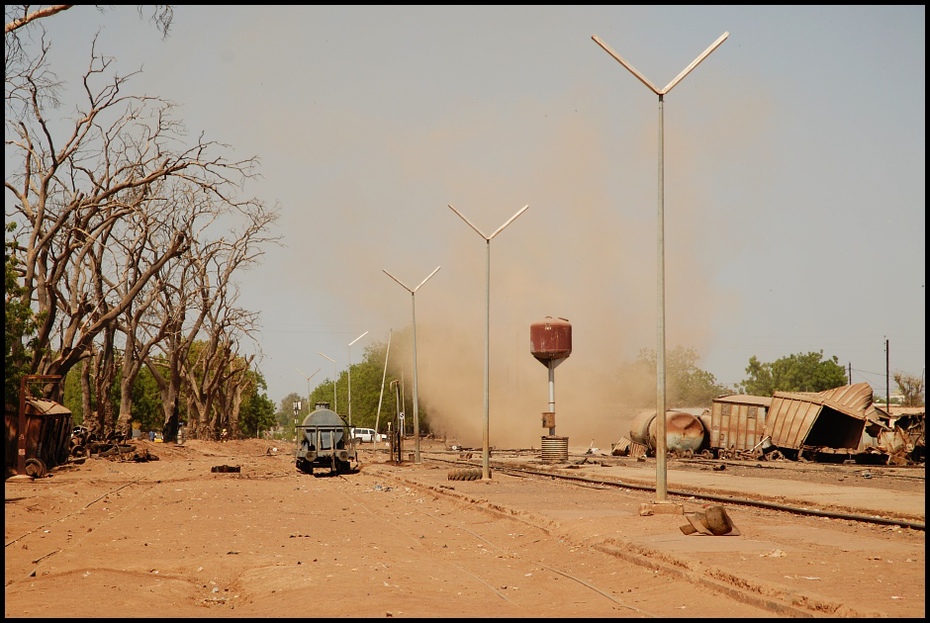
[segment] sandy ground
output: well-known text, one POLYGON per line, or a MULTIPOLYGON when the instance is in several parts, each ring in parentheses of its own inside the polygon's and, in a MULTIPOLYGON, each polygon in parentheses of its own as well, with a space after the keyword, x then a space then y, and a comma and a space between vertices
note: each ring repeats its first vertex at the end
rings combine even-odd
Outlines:
MULTIPOLYGON (((925 617, 925 543, 923 530, 726 505, 741 535, 714 537, 682 534, 683 515, 664 510, 701 511, 707 500, 677 496, 659 512, 643 515, 643 508, 655 508, 655 492, 513 475, 500 464, 489 480, 448 480, 454 464, 431 460, 464 458, 435 442, 423 442, 424 461, 394 464, 385 449, 362 449, 359 470, 343 475, 305 475, 295 470, 292 445, 253 440, 224 443, 189 441, 183 445, 135 442, 138 453, 149 452, 158 460, 99 458, 57 468, 46 479, 8 479, 5 488, 5 617, 587 617, 925 617), (239 472, 211 471, 218 466, 239 467, 239 472)), ((901 499, 899 515, 923 521, 904 501, 923 500, 923 478, 863 477, 863 468, 806 470, 790 477, 761 469, 741 477, 732 467, 725 478, 703 465, 689 469, 671 467, 668 487, 772 497, 787 505, 806 495, 804 487, 823 487, 820 502, 853 511, 868 499, 901 499)), ((631 483, 655 481, 654 467, 607 456, 578 465, 538 466, 591 478, 609 477, 631 483)))

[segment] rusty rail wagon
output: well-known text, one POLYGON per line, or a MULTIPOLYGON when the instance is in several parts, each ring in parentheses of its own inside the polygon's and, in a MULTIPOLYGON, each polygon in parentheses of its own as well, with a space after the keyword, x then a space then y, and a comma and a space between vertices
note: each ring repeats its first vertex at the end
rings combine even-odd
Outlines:
MULTIPOLYGON (((51 469, 68 462, 70 454, 70 443, 73 426, 72 412, 58 402, 35 397, 27 397, 25 393, 18 412, 5 411, 5 425, 6 433, 5 458, 7 475, 28 476, 39 478, 46 476, 51 469)), ((29 377, 45 379, 49 377, 29 377)))

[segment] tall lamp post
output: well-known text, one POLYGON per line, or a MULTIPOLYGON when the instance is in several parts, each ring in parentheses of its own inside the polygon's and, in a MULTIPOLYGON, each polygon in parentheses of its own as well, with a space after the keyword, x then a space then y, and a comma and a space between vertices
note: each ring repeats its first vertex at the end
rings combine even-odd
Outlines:
POLYGON ((309 376, 305 375, 299 368, 294 368, 307 380, 307 386, 308 406, 310 403, 310 397, 311 393, 310 388, 310 381, 315 374, 317 374, 320 370, 319 368, 313 373, 309 376))
POLYGON ((592 34, 592 39, 602 48, 658 96, 659 119, 658 124, 658 262, 657 363, 657 412, 656 416, 657 430, 656 436, 657 480, 657 502, 667 501, 667 453, 665 331, 664 232, 664 96, 711 53, 726 40, 729 32, 725 32, 664 88, 660 90, 631 65, 596 36, 592 34))
POLYGON ((490 478, 489 465, 489 319, 490 297, 490 241, 507 226, 526 210, 530 206, 526 205, 520 209, 493 233, 488 237, 450 204, 448 206, 487 242, 486 279, 485 349, 484 376, 484 418, 483 441, 483 458, 482 477, 485 481, 490 478))
POLYGON ((417 367, 416 326, 415 301, 415 292, 442 267, 438 267, 417 286, 412 290, 398 279, 383 268, 383 272, 411 293, 412 303, 413 348, 413 403, 414 425, 415 449, 415 463, 421 463, 420 452, 420 442, 418 412, 418 390, 417 367))
POLYGON ((336 361, 323 353, 319 352, 320 355, 333 363, 334 368, 333 385, 333 411, 338 414, 337 404, 336 383, 337 376, 336 365, 336 361))
POLYGON ((348 344, 348 375, 347 379, 348 387, 348 423, 351 428, 352 425, 352 410, 351 387, 351 346, 368 333, 367 330, 348 344))

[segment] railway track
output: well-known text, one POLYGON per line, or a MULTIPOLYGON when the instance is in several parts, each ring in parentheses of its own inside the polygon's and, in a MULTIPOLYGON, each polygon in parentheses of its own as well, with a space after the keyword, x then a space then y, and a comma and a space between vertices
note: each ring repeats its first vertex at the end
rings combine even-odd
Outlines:
MULTIPOLYGON (((810 504, 800 505, 761 499, 757 496, 743 496, 723 495, 696 488, 667 488, 667 494, 678 498, 703 500, 739 506, 773 510, 804 516, 815 516, 878 525, 897 526, 925 532, 925 522, 912 519, 868 513, 847 512, 828 508, 812 508, 810 504)), ((545 469, 524 463, 493 460, 491 465, 495 471, 508 474, 560 480, 585 486, 644 491, 656 491, 655 486, 611 478, 601 478, 568 473, 563 469, 545 469)), ((475 467, 474 453, 459 453, 457 457, 447 453, 423 453, 422 458, 436 463, 481 471, 480 467, 475 467), (473 458, 462 458, 462 454, 471 454, 473 458)), ((767 463, 765 469, 803 475, 823 471, 823 466, 809 468, 794 466, 783 468, 773 463, 767 463)), ((709 466, 713 468, 734 464, 737 468, 750 467, 741 462, 701 459, 688 459, 690 464, 709 466)), ((916 471, 912 474, 887 473, 877 477, 923 482, 923 467, 918 475, 916 471)), ((567 465, 569 469, 586 460, 589 455, 575 456, 567 465)), ((511 458, 530 459, 530 451, 509 452, 511 458)), ((835 466, 834 469, 862 470, 862 466, 835 466)))

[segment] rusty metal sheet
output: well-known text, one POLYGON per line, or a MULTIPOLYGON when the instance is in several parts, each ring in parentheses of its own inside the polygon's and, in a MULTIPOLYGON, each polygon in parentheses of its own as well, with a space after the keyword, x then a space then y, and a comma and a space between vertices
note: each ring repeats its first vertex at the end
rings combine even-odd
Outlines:
POLYGON ((867 382, 858 384, 848 385, 821 392, 776 392, 775 395, 816 404, 827 406, 848 416, 859 419, 866 419, 868 412, 872 406, 872 388, 867 382))
POLYGON ((854 449, 859 446, 872 405, 872 389, 867 383, 860 383, 815 393, 801 392, 775 392, 769 411, 766 432, 772 439, 773 444, 780 448, 797 450, 806 445, 842 449, 854 449))
POLYGON ((779 448, 798 450, 804 442, 821 411, 822 407, 818 402, 812 402, 810 396, 805 396, 775 392, 767 417, 766 433, 771 437, 773 444, 779 448))

